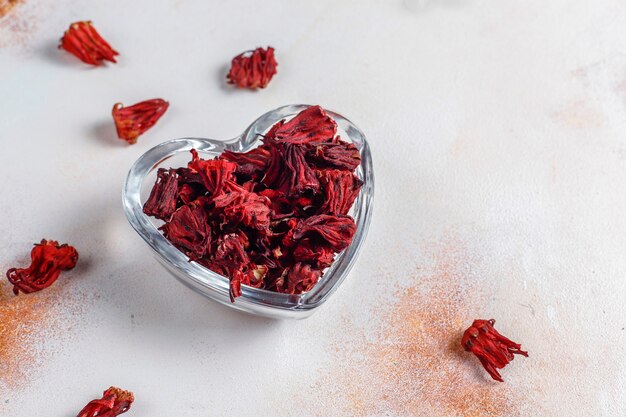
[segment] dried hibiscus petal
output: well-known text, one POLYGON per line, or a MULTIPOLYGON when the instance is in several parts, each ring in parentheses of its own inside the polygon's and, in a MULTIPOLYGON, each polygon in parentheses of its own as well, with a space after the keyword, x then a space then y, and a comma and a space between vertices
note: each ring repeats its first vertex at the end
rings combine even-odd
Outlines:
POLYGON ((183 204, 188 204, 190 203, 201 195, 204 189, 197 184, 191 183, 185 183, 180 186, 178 190, 178 197, 183 204))
POLYGON ((167 170, 162 168, 157 171, 157 180, 148 199, 144 205, 143 212, 156 218, 163 220, 169 219, 176 209, 176 205, 178 194, 178 182, 176 176, 176 170, 172 169, 167 170))
POLYGON ((225 182, 232 179, 232 176, 236 169, 237 165, 231 161, 217 159, 213 160, 204 160, 199 157, 196 150, 192 148, 192 161, 187 165, 191 170, 200 174, 200 176, 208 192, 213 195, 218 195, 222 192, 225 182))
POLYGON ((304 155, 305 148, 296 144, 281 142, 276 142, 271 141, 267 142, 270 147, 272 156, 266 174, 262 180, 263 184, 280 192, 288 196, 297 196, 307 191, 316 192, 319 190, 319 182, 314 171, 307 162, 304 155))
POLYGON ((330 266, 334 260, 335 252, 330 246, 318 243, 311 239, 302 239, 293 250, 292 255, 295 259, 310 263, 316 266, 321 270, 330 266))
POLYGON ((321 276, 321 271, 313 268, 310 265, 302 263, 296 263, 293 267, 286 269, 281 276, 275 283, 277 291, 292 294, 299 294, 310 290, 318 281, 321 276))
MULTIPOLYGON (((196 171, 188 167, 181 167, 175 170, 179 178, 179 184, 188 184, 196 186, 200 186, 204 189, 204 181, 201 175, 196 171)), ((195 151, 197 156, 197 152, 193 149, 192 156, 195 151)), ((192 160, 188 165, 194 161, 192 160)))
POLYGON ((210 245, 211 231, 207 221, 207 213, 202 204, 202 201, 196 200, 190 204, 182 206, 173 213, 169 222, 162 226, 161 229, 167 239, 184 252, 192 259, 199 259, 205 255, 210 245))
POLYGON ((311 106, 301 112, 287 122, 283 120, 274 125, 266 134, 266 138, 280 140, 289 143, 295 143, 299 144, 313 142, 331 142, 337 133, 337 124, 326 112, 321 106, 311 106))
POLYGON ((115 417, 128 411, 134 401, 134 396, 132 392, 123 390, 115 387, 111 387, 104 392, 102 398, 90 401, 78 414, 77 417, 115 417))
POLYGON ((12 268, 8 270, 6 275, 10 283, 14 286, 13 291, 16 296, 20 291, 26 294, 42 290, 48 287, 54 283, 58 277, 61 271, 74 268, 78 260, 78 253, 75 248, 67 244, 59 245, 57 241, 43 239, 40 244, 35 244, 31 252, 31 265, 27 268, 22 269, 18 268, 12 268))
POLYGON ((271 154, 270 150, 264 146, 260 146, 248 152, 242 153, 230 151, 224 151, 220 157, 221 158, 233 162, 237 164, 236 174, 245 177, 245 178, 256 179, 264 172, 270 162, 271 154))
POLYGON ((250 260, 246 250, 249 243, 246 237, 236 233, 232 233, 222 237, 218 240, 215 252, 209 265, 211 269, 216 270, 230 277, 230 297, 232 302, 237 297, 241 295, 241 285, 244 284, 250 285, 251 279, 255 279, 253 271, 249 269, 250 264, 250 260))
POLYGON ((352 171, 360 165, 361 159, 360 153, 357 147, 353 144, 336 139, 334 143, 313 143, 309 144, 310 147, 307 153, 307 160, 319 168, 335 168, 345 170, 352 171))
POLYGON ((266 49, 262 48, 258 48, 253 51, 247 51, 237 56, 232 59, 230 71, 227 75, 227 80, 229 84, 233 84, 241 88, 257 89, 266 87, 276 73, 277 63, 274 56, 274 48, 269 47, 266 49))
POLYGON ((291 232, 285 238, 287 247, 305 238, 316 238, 321 240, 336 252, 340 252, 349 245, 356 230, 356 225, 351 216, 329 215, 316 215, 303 219, 299 219, 291 232))
POLYGON ((156 123, 163 115, 169 107, 169 103, 161 99, 150 99, 125 108, 122 103, 118 103, 113 106, 112 114, 115 124, 117 132, 119 138, 126 141, 130 144, 136 143, 138 137, 156 124, 156 123))
POLYGON ((266 197, 248 191, 234 183, 228 183, 228 192, 222 194, 214 198, 213 201, 215 208, 221 210, 224 220, 233 224, 237 224, 242 223, 247 226, 259 230, 264 231, 268 229, 270 224, 270 200, 266 197))
POLYGON ((269 188, 259 192, 258 194, 269 198, 270 202, 271 211, 270 215, 272 220, 278 220, 295 216, 295 211, 290 199, 283 193, 269 188))
POLYGON ((318 172, 319 179, 324 193, 324 201, 319 210, 323 213, 344 215, 348 213, 360 191, 363 182, 350 171, 334 170, 325 170, 318 172))
POLYGON ((463 347, 466 351, 470 351, 478 358, 485 369, 493 379, 498 381, 503 382, 501 376, 497 370, 503 368, 514 359, 514 354, 519 354, 528 357, 528 353, 521 350, 521 345, 510 340, 502 335, 493 327, 495 320, 479 320, 474 321, 470 327, 464 333, 461 343, 463 347))
POLYGON ((71 24, 69 28, 64 34, 61 40, 59 47, 71 53, 84 62, 96 66, 101 65, 103 60, 106 60, 115 63, 115 56, 119 55, 98 33, 90 21, 80 21, 71 24))

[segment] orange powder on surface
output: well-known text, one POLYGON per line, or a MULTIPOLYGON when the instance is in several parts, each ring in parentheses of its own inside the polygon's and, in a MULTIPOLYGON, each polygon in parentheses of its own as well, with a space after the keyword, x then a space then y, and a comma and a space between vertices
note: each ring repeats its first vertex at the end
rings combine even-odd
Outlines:
POLYGON ((64 295, 62 285, 55 285, 43 291, 31 294, 13 295, 11 285, 4 283, 0 283, 0 388, 17 389, 27 382, 30 371, 42 364, 49 355, 41 346, 46 337, 60 338, 63 328, 61 310, 72 299, 64 295))
POLYGON ((0 48, 12 49, 17 52, 29 54, 33 52, 33 46, 31 43, 32 36, 37 32, 41 22, 45 20, 45 16, 49 16, 52 10, 57 7, 55 2, 27 2, 24 0, 0 0, 0 48))
POLYGON ((15 6, 19 4, 23 0, 0 0, 0 18, 4 17, 4 16, 12 10, 15 6))
MULTIPOLYGON (((336 345, 335 352, 327 374, 314 386, 324 398, 323 402, 333 401, 327 405, 347 415, 364 416, 446 416, 475 417, 516 416, 520 414, 513 391, 509 385, 494 382, 485 374, 476 358, 461 349, 460 340, 464 328, 471 324, 482 297, 472 274, 472 262, 462 250, 445 244, 434 256, 435 265, 426 272, 417 268, 415 285, 397 291, 395 303, 378 311, 372 311, 372 317, 381 317, 381 325, 370 337, 362 333, 351 340, 343 340, 336 345)), ((347 323, 341 325, 345 334, 354 334, 354 327, 347 323)))

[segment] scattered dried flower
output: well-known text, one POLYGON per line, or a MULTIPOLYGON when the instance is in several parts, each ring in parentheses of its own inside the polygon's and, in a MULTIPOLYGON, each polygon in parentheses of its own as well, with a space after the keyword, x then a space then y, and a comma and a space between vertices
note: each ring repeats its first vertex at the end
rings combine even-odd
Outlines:
POLYGON ((132 392, 123 390, 115 387, 111 387, 104 392, 102 398, 93 400, 86 405, 79 413, 76 417, 115 417, 128 411, 134 401, 134 396, 132 392))
POLYGON ((521 350, 521 345, 510 340, 499 333, 493 326, 495 323, 495 319, 485 320, 477 319, 464 333, 461 343, 463 347, 466 351, 470 351, 478 358, 485 369, 493 379, 498 381, 503 382, 501 376, 497 370, 503 368, 514 359, 514 354, 519 354, 528 357, 528 353, 521 350))
POLYGON ((152 127, 163 115, 169 107, 169 103, 161 99, 150 99, 125 108, 122 103, 118 103, 113 106, 112 114, 119 138, 126 141, 130 144, 136 143, 138 137, 152 127))
POLYGON ((266 49, 262 48, 258 48, 253 51, 247 51, 233 58, 230 70, 227 76, 228 83, 233 84, 240 88, 247 88, 252 89, 265 88, 276 73, 277 63, 274 56, 274 48, 270 47, 266 49))
POLYGON ((18 268, 12 268, 7 271, 6 275, 10 283, 14 286, 13 291, 16 296, 20 291, 25 294, 39 291, 48 287, 54 283, 58 277, 61 271, 74 268, 78 260, 78 253, 75 248, 67 244, 59 245, 57 241, 43 239, 40 244, 35 244, 31 252, 31 265, 27 268, 22 269, 18 268))
POLYGON ((59 48, 64 49, 77 57, 82 61, 88 64, 96 66, 101 65, 103 60, 106 60, 115 63, 115 56, 119 55, 99 34, 93 26, 91 21, 80 21, 71 24, 69 28, 63 35, 59 48))

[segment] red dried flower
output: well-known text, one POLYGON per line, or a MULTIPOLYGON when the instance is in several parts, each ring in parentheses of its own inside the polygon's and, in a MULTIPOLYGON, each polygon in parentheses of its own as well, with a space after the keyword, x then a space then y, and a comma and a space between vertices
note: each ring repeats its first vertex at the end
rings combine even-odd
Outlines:
POLYGON ((295 143, 300 144, 304 143, 317 142, 321 143, 326 142, 331 142, 335 137, 337 130, 337 124, 326 112, 321 106, 310 106, 288 121, 282 120, 274 125, 266 134, 266 138, 280 140, 287 143, 295 143))
POLYGON ((352 217, 343 215, 329 215, 323 214, 308 217, 297 221, 291 233, 289 233, 285 239, 286 246, 291 246, 296 242, 308 238, 320 239, 337 253, 346 248, 350 243, 356 230, 356 225, 352 217))
POLYGON ((267 232, 270 225, 270 200, 266 197, 260 195, 246 190, 235 183, 229 182, 227 185, 228 189, 228 193, 221 194, 213 199, 216 211, 220 211, 223 218, 223 223, 237 224, 241 223, 258 231, 267 232))
POLYGON ((230 277, 230 297, 232 301, 241 295, 241 284, 250 285, 256 278, 246 249, 249 245, 249 241, 245 235, 234 233, 220 237, 217 243, 215 252, 208 264, 210 268, 230 277))
POLYGON ((334 168, 352 171, 360 165, 361 159, 360 153, 358 149, 354 144, 343 142, 338 137, 331 143, 309 143, 308 155, 311 160, 313 165, 320 168, 334 168))
POLYGON ((271 154, 270 150, 265 147, 258 147, 244 153, 225 151, 219 157, 237 164, 236 174, 246 179, 258 180, 267 167, 270 162, 271 154))
POLYGON ((299 241, 291 253, 294 259, 297 259, 303 262, 307 262, 321 270, 322 270, 330 266, 334 260, 335 252, 332 247, 319 242, 314 239, 307 238, 299 241))
POLYGON ((233 58, 230 70, 227 76, 228 83, 233 84, 240 88, 247 88, 252 89, 265 88, 276 73, 277 63, 274 56, 274 48, 269 47, 266 49, 258 48, 253 51, 247 51, 233 58))
POLYGON ((101 65, 103 60, 106 60, 115 63, 115 56, 119 55, 98 33, 89 20, 72 23, 62 38, 59 47, 71 53, 84 62, 96 66, 101 65))
POLYGON ((232 175, 235 171, 237 167, 235 163, 224 160, 204 160, 200 159, 195 149, 191 149, 192 161, 187 165, 191 170, 200 174, 205 187, 208 192, 213 195, 218 195, 221 193, 226 181, 232 179, 232 175))
POLYGON ((270 162, 265 175, 261 181, 263 184, 280 192, 290 197, 297 196, 307 191, 316 192, 319 190, 319 182, 315 173, 306 160, 305 155, 306 149, 301 145, 285 142, 279 142, 268 139, 266 143, 270 150, 271 156, 270 162))
POLYGON ((168 240, 191 259, 229 278, 231 301, 242 294, 242 285, 293 294, 310 291, 333 261, 336 255, 350 244, 356 230, 354 219, 347 215, 362 185, 353 172, 360 162, 359 150, 336 137, 337 124, 318 105, 306 109, 287 122, 281 121, 272 127, 259 147, 246 153, 227 151, 214 160, 202 160, 194 149, 187 167, 158 171, 156 184, 144 206, 144 213, 166 221, 161 229, 168 240))
POLYGON ((470 351, 478 358, 485 369, 493 379, 498 381, 503 382, 501 376, 497 370, 503 368, 514 359, 514 354, 519 354, 528 357, 528 353, 521 350, 521 345, 510 340, 499 333, 493 326, 495 322, 494 318, 489 320, 475 320, 471 326, 464 333, 461 343, 463 347, 466 351, 470 351))
POLYGON ((136 143, 138 137, 152 127, 163 115, 169 107, 169 103, 161 99, 151 99, 126 107, 121 103, 116 103, 113 107, 112 114, 119 138, 126 141, 130 144, 136 143))
POLYGON ((144 213, 155 217, 162 220, 168 220, 176 209, 178 186, 178 182, 176 176, 176 170, 172 169, 167 170, 162 168, 157 171, 157 181, 154 186, 148 199, 144 205, 143 210, 144 213))
POLYGON ((358 195, 363 182, 350 171, 331 169, 318 171, 318 175, 324 194, 325 200, 319 210, 324 213, 346 215, 352 206, 354 201, 358 195))
POLYGON ((123 390, 115 387, 111 387, 103 392, 103 397, 100 399, 93 400, 86 405, 78 414, 77 417, 115 417, 128 411, 134 401, 134 396, 132 392, 123 390))
POLYGON ((208 223, 207 214, 199 198, 187 205, 183 205, 173 213, 169 222, 162 226, 161 229, 166 237, 176 246, 181 249, 192 259, 199 259, 203 257, 210 248, 211 231, 208 223))
POLYGON ((299 294, 310 290, 318 281, 322 274, 320 270, 314 269, 309 265, 300 262, 285 270, 281 276, 276 282, 276 288, 278 292, 293 294, 299 294))
POLYGON ((14 286, 13 291, 16 296, 20 291, 26 294, 39 291, 48 287, 54 283, 62 270, 69 270, 75 267, 78 260, 78 253, 75 248, 67 244, 59 245, 57 241, 42 239, 41 243, 35 245, 31 252, 31 265, 26 269, 12 268, 7 271, 6 275, 10 283, 14 286))

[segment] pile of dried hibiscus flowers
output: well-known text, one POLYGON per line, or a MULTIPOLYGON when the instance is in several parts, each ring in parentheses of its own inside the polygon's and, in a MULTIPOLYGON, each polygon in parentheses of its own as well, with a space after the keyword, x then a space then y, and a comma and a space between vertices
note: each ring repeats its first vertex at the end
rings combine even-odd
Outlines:
POLYGON ((230 301, 241 296, 241 284, 283 293, 296 294, 308 291, 316 284, 337 253, 349 246, 356 230, 355 221, 348 213, 362 186, 362 181, 353 174, 360 163, 360 154, 356 146, 339 138, 335 121, 319 106, 311 106, 288 121, 283 120, 274 125, 264 136, 262 145, 246 153, 226 151, 214 160, 204 160, 192 149, 192 159, 186 167, 159 170, 156 182, 144 207, 144 213, 166 222, 160 228, 168 240, 192 260, 230 278, 230 301))

